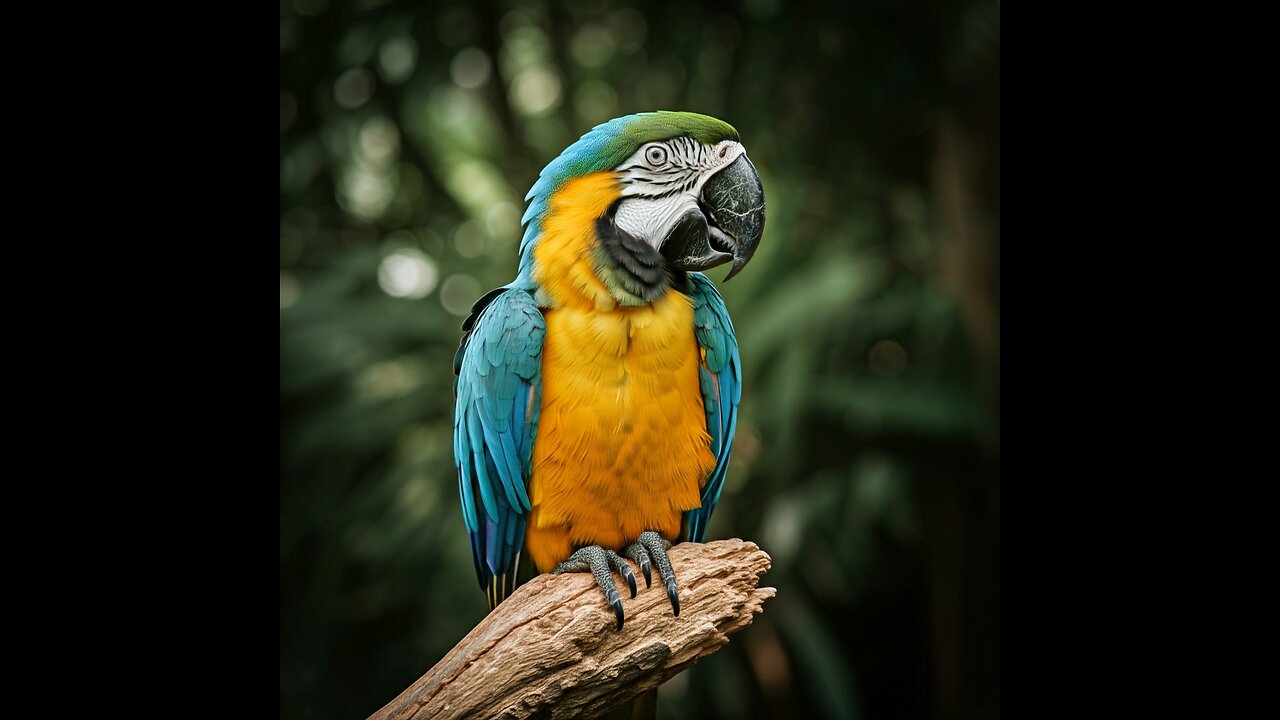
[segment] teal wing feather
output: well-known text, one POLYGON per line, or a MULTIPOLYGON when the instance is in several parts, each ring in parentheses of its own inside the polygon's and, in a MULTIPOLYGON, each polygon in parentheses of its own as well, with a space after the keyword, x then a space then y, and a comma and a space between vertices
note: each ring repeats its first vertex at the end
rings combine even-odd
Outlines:
POLYGON ((700 346, 706 353, 706 358, 700 369, 701 390, 706 410, 708 432, 711 438, 711 448, 718 461, 702 488, 700 507, 683 513, 682 540, 702 542, 712 513, 719 499, 728 467, 736 428, 738 407, 741 400, 741 360, 737 341, 724 301, 710 280, 702 273, 689 273, 689 295, 694 303, 695 335, 700 346))
POLYGON ((531 455, 540 409, 542 348, 546 328, 544 319, 527 290, 499 288, 479 299, 463 326, 464 334, 456 356, 454 451, 463 516, 468 532, 477 576, 492 608, 514 590, 530 502, 527 492, 531 455))

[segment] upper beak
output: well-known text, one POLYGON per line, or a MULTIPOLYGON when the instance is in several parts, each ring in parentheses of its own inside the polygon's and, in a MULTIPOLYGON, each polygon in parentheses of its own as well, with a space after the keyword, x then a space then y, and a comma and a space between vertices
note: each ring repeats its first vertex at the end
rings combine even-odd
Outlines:
POLYGON ((726 242, 732 247, 733 266, 725 278, 726 282, 742 270, 754 253, 762 236, 765 220, 765 201, 763 188, 758 173, 745 153, 732 164, 709 179, 702 189, 701 203, 705 206, 712 245, 726 242))
POLYGON ((661 252, 674 267, 683 270, 705 270, 732 260, 733 264, 725 282, 736 275, 747 263, 755 251, 763 232, 765 217, 765 203, 763 189, 757 171, 744 153, 734 162, 707 180, 698 199, 700 212, 691 209, 676 224, 661 246, 661 252))

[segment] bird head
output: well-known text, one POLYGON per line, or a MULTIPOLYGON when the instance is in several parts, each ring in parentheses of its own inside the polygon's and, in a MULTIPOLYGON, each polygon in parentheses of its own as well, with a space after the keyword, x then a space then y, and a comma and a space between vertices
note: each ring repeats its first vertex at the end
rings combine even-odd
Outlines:
POLYGON ((603 171, 615 175, 619 196, 608 207, 603 219, 655 249, 672 269, 684 271, 704 270, 732 262, 726 281, 741 271, 755 252, 763 232, 765 217, 764 192, 758 173, 748 157, 735 129, 723 121, 697 113, 662 111, 623 116, 593 128, 545 168, 527 196, 532 201, 522 221, 529 223, 521 249, 522 257, 536 239, 548 207, 547 198, 568 180, 603 171))

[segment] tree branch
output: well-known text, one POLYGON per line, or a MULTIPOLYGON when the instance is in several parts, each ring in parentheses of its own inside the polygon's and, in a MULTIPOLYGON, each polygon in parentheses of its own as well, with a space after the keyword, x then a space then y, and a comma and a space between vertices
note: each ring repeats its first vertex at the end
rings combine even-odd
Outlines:
POLYGON ((728 643, 728 636, 748 626, 775 589, 757 587, 761 575, 771 567, 770 557, 753 543, 735 539, 702 544, 682 543, 669 551, 680 590, 681 616, 673 617, 671 604, 654 568, 652 587, 645 588, 637 565, 631 563, 640 586, 636 597, 631 599, 624 583, 619 587, 626 615, 623 630, 615 632, 615 617, 590 574, 539 575, 517 589, 430 670, 368 720, 440 720, 469 717, 500 718, 564 718, 597 716, 655 687, 728 643))

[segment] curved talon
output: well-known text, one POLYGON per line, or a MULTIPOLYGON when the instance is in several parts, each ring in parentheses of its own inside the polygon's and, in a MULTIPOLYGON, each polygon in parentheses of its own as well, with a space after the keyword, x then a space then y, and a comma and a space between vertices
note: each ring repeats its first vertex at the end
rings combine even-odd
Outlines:
POLYGON ((665 584, 668 596, 673 608, 674 616, 679 617, 679 597, 675 579, 675 574, 666 551, 673 545, 654 531, 646 531, 640 535, 635 544, 641 546, 653 560, 657 566, 660 577, 665 584))
POLYGON ((625 549, 624 554, 637 562, 640 566, 646 582, 646 588, 651 587, 651 567, 649 554, 639 542, 634 542, 625 549))
POLYGON ((610 565, 627 581, 632 598, 635 598, 637 593, 637 585, 635 576, 627 562, 623 559, 611 551, 606 551, 610 565))
POLYGON ((622 601, 619 599, 613 599, 612 604, 617 622, 615 631, 619 631, 623 628, 624 615, 622 605, 622 601))

